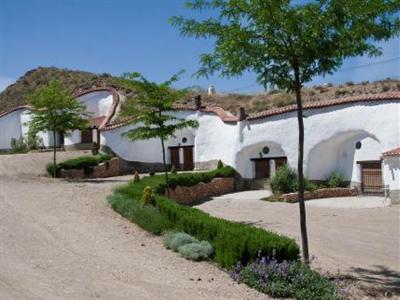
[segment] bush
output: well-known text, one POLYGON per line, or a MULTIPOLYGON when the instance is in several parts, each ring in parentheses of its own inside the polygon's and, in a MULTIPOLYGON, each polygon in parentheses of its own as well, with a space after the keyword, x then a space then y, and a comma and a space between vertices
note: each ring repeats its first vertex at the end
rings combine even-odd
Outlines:
POLYGON ((59 164, 61 168, 66 169, 82 169, 95 166, 103 162, 111 159, 113 157, 109 154, 100 154, 96 155, 92 155, 94 156, 86 155, 82 156, 72 159, 67 160, 59 164))
MULTIPOLYGON (((46 166, 46 171, 49 176, 53 176, 54 175, 54 164, 52 163, 48 163, 46 166)), ((61 167, 57 164, 55 165, 56 167, 56 177, 59 176, 61 169, 61 167)))
POLYGON ((207 259, 211 256, 213 252, 213 248, 211 244, 206 241, 203 241, 199 242, 189 243, 179 247, 178 250, 181 255, 182 256, 188 259, 196 261, 207 259))
POLYGON ((147 205, 155 205, 155 195, 154 191, 150 186, 146 186, 143 191, 143 194, 141 198, 141 202, 142 206, 147 205))
POLYGON ((288 165, 284 165, 277 170, 275 174, 270 180, 270 185, 272 190, 274 194, 283 193, 288 193, 295 192, 297 189, 298 184, 297 181, 297 176, 295 171, 287 166, 288 165))
POLYGON ((159 209, 153 206, 142 206, 138 201, 117 193, 114 193, 107 198, 108 202, 113 209, 121 214, 122 216, 135 223, 142 228, 154 234, 159 235, 165 231, 171 228, 170 223, 165 217, 160 214, 159 209))
POLYGON ((93 142, 92 145, 92 150, 91 148, 92 154, 93 155, 97 155, 98 153, 98 146, 97 142, 93 142))
POLYGON ((343 178, 341 174, 337 172, 333 172, 328 181, 328 186, 334 188, 343 186, 343 178))
POLYGON ((177 174, 177 170, 175 166, 176 165, 172 165, 171 170, 171 174, 176 175, 177 174))
POLYGON ((139 182, 140 180, 140 176, 137 170, 136 172, 135 170, 133 178, 133 182, 139 182))
POLYGON ((239 262, 231 273, 231 277, 238 282, 242 282, 256 289, 273 297, 291 298, 308 300, 309 299, 340 299, 336 286, 323 277, 318 273, 312 270, 306 265, 298 261, 291 262, 285 261, 280 262, 274 258, 263 257, 256 260, 256 261, 244 267, 239 262))
POLYGON ((12 148, 12 153, 25 153, 29 151, 29 150, 28 146, 23 137, 21 137, 17 139, 16 138, 12 138, 10 142, 11 150, 12 148))
POLYGON ((217 169, 222 169, 224 166, 223 162, 220 160, 218 160, 217 167, 217 169))
MULTIPOLYGON (((279 194, 290 193, 298 191, 298 178, 296 172, 292 169, 286 165, 284 165, 277 170, 275 174, 270 180, 270 184, 273 194, 279 194)), ((315 184, 311 182, 306 178, 304 176, 304 189, 308 191, 313 191, 319 188, 315 184)))
POLYGON ((194 243, 198 243, 199 241, 190 235, 183 232, 171 232, 167 234, 165 239, 164 240, 164 244, 167 249, 170 249, 176 252, 177 252, 179 248, 187 244, 194 243))
POLYGON ((153 171, 152 171, 148 174, 152 177, 155 176, 155 172, 153 171))
MULTIPOLYGON (((169 185, 173 190, 177 186, 192 186, 197 184, 201 182, 207 183, 211 181, 212 179, 217 178, 227 178, 235 176, 236 172, 233 168, 229 166, 225 166, 225 167, 211 171, 207 172, 193 173, 187 173, 177 174, 169 178, 169 185)), ((163 194, 166 188, 166 184, 161 182, 155 189, 158 194, 163 194)))

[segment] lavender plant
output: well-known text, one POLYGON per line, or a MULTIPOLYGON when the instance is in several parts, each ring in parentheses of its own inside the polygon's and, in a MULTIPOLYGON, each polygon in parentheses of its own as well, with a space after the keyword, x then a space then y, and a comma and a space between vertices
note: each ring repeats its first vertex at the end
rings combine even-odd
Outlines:
POLYGON ((240 262, 231 270, 230 275, 235 281, 244 283, 256 289, 273 297, 284 298, 307 299, 340 299, 335 285, 316 272, 312 270, 306 265, 298 261, 279 261, 273 256, 271 257, 259 257, 253 262, 244 267, 240 262))

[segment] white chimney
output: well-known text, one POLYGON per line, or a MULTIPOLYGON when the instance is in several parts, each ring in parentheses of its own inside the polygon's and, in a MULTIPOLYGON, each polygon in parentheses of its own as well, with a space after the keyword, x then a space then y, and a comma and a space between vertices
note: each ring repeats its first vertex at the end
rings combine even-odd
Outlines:
POLYGON ((216 93, 216 91, 214 85, 209 85, 208 91, 208 95, 212 95, 216 93))

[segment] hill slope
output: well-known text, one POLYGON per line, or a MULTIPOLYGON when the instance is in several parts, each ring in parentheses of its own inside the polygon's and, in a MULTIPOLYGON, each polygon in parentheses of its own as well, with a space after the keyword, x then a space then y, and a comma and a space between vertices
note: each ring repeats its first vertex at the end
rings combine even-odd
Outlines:
MULTIPOLYGON (((91 88, 95 86, 112 86, 118 88, 115 84, 114 77, 106 73, 98 74, 88 72, 67 70, 53 67, 40 67, 29 71, 21 77, 13 84, 6 88, 0 95, 0 113, 26 103, 29 96, 35 90, 44 86, 52 79, 58 79, 69 89, 74 92, 91 88)), ((252 95, 246 94, 222 94, 208 95, 202 91, 203 104, 220 106, 236 115, 236 113, 239 107, 244 106, 248 112, 257 112, 266 110, 275 107, 279 107, 295 103, 294 95, 278 90, 265 93, 261 93, 252 95)), ((304 102, 324 100, 347 96, 363 94, 369 94, 392 91, 400 91, 400 80, 395 80, 387 79, 381 81, 371 82, 363 82, 359 84, 355 84, 352 82, 337 86, 327 85, 303 89, 303 94, 304 102)), ((129 97, 132 91, 122 91, 129 97)), ((191 100, 187 100, 182 103, 187 103, 191 100)))

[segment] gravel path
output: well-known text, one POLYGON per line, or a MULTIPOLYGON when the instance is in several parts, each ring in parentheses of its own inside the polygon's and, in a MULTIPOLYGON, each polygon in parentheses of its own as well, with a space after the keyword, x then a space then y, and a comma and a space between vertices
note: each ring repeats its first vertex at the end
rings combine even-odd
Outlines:
MULTIPOLYGON (((345 204, 343 198, 339 198, 337 204, 334 198, 310 201, 306 201, 307 211, 307 219, 310 253, 315 257, 312 264, 318 269, 332 273, 350 274, 360 281, 377 286, 381 286, 383 290, 389 290, 400 297, 400 206, 385 206, 382 201, 383 198, 367 197, 362 205, 363 198, 355 197, 346 199, 350 201, 345 204), (366 208, 370 206, 382 206, 378 208, 366 208), (350 202, 352 207, 348 207, 350 202)), ((268 196, 268 191, 256 191, 254 192, 243 192, 224 195, 203 203, 197 207, 215 216, 256 225, 295 238, 300 246, 299 212, 297 204, 275 203, 259 200, 260 198, 268 196)))
MULTIPOLYGON (((127 180, 127 177, 119 177, 106 180, 95 180, 83 182, 70 182, 37 176, 52 154, 46 153, 19 155, 0 155, 0 299, 262 299, 266 297, 244 286, 234 283, 225 272, 207 262, 193 263, 182 258, 174 253, 163 248, 161 238, 152 236, 121 217, 109 208, 106 203, 106 197, 111 191, 113 187, 127 180)), ((71 157, 82 153, 60 153, 59 157, 71 157)))

